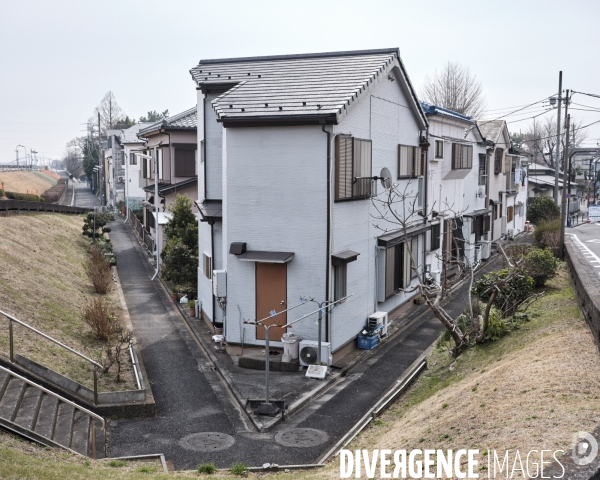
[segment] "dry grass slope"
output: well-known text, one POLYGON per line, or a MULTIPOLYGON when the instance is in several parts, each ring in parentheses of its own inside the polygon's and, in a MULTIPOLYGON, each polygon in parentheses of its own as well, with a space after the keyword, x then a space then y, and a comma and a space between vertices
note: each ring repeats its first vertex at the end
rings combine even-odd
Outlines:
MULTIPOLYGON (((84 264, 88 257, 87 252, 88 242, 81 234, 83 218, 56 214, 36 214, 5 217, 0 220, 0 301, 1 309, 92 358, 98 359, 102 350, 102 343, 94 340, 82 318, 84 307, 94 295, 92 286, 85 272, 84 264)), ((63 349, 39 337, 20 326, 15 326, 15 352, 54 369, 87 386, 92 387, 92 371, 87 363, 63 349)), ((100 378, 99 384, 100 390, 120 390, 130 388, 134 383, 132 370, 128 362, 125 376, 128 380, 128 384, 115 384, 109 375, 100 378)), ((0 352, 8 357, 8 323, 5 317, 0 316, 0 352)), ((108 295, 108 301, 117 312, 121 309, 117 291, 113 288, 108 295)))
POLYGON ((51 178, 46 175, 33 172, 23 171, 5 171, 0 173, 0 182, 4 182, 4 190, 12 192, 25 193, 32 190, 37 191, 37 194, 40 195, 57 183, 56 180, 51 178))

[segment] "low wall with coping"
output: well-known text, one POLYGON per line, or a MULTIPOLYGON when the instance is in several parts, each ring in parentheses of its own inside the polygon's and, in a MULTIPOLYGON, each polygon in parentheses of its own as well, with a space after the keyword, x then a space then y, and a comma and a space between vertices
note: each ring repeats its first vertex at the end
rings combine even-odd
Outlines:
POLYGON ((592 333, 600 354, 600 279, 597 272, 585 257, 581 251, 573 245, 572 241, 569 238, 565 243, 565 257, 568 267, 572 285, 575 293, 579 308, 583 315, 588 326, 592 333))

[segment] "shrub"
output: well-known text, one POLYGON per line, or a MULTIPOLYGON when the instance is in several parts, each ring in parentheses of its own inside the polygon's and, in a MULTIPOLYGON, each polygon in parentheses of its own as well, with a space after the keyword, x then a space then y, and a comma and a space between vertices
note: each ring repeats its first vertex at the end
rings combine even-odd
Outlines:
POLYGON ((212 474, 216 472, 217 468, 214 464, 210 463, 203 463, 199 465, 198 464, 197 471, 200 473, 212 474))
POLYGON ((112 460, 107 464, 111 467, 122 467, 126 465, 126 462, 122 460, 112 460))
POLYGON ((197 290, 197 280, 198 258, 194 251, 180 241, 176 238, 169 241, 169 242, 161 254, 163 262, 162 273, 165 279, 169 280, 180 286, 180 290, 193 295, 197 290))
POLYGON ((93 239, 99 239, 103 241, 107 241, 103 234, 110 232, 110 228, 106 227, 106 224, 115 219, 112 214, 105 212, 94 212, 92 213, 88 213, 84 220, 84 224, 82 228, 82 233, 83 235, 93 239))
MULTIPOLYGON (((502 287, 494 302, 494 306, 501 311, 503 318, 513 315, 520 304, 530 296, 533 291, 534 281, 527 273, 524 268, 517 268, 515 274, 502 287)), ((477 281, 473 287, 472 292, 477 295, 482 301, 487 302, 490 298, 492 291, 490 287, 501 284, 503 280, 507 278, 510 272, 506 269, 484 275, 477 281)))
POLYGON ((541 248, 549 248, 557 256, 559 252, 560 242, 560 220, 552 220, 554 221, 541 222, 537 225, 533 234, 535 245, 541 248))
POLYGON ((534 248, 532 245, 521 243, 512 243, 505 249, 505 253, 512 263, 519 261, 523 258, 534 248))
POLYGON ((0 187, 0 198, 1 198, 5 197, 5 193, 4 189, 1 189, 0 187))
POLYGON ((106 257, 104 251, 100 246, 94 245, 89 250, 90 258, 86 266, 86 271, 94 287, 95 293, 106 294, 112 285, 112 279, 111 262, 106 257))
POLYGON ((241 463, 237 463, 230 467, 230 471, 232 474, 241 476, 245 474, 247 470, 247 466, 245 464, 241 463))
POLYGON ((59 183, 42 193, 41 196, 45 202, 52 203, 57 203, 61 199, 67 188, 65 184, 61 184, 59 183))
POLYGON ((534 281, 534 286, 538 288, 544 286, 547 280, 556 276, 559 263, 552 251, 546 248, 544 249, 537 248, 532 250, 526 255, 522 265, 534 281))
POLYGON ((95 338, 102 341, 107 341, 111 339, 114 334, 118 324, 115 316, 110 313, 107 302, 102 297, 94 297, 85 308, 83 317, 85 322, 89 325, 95 338))
POLYGON ((42 203, 44 202, 44 199, 38 195, 30 194, 26 194, 15 192, 5 192, 5 196, 10 199, 18 200, 35 202, 42 203))
POLYGON ((527 208, 527 219, 536 226, 540 223, 545 221, 548 222, 559 218, 560 214, 560 209, 554 202, 552 198, 548 197, 535 197, 527 208))

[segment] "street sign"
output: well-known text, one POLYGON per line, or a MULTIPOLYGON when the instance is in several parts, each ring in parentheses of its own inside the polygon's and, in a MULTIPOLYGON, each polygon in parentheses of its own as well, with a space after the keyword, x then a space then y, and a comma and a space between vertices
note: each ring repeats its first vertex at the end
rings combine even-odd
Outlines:
POLYGON ((588 209, 589 220, 592 222, 596 221, 600 221, 600 206, 589 206, 588 209))

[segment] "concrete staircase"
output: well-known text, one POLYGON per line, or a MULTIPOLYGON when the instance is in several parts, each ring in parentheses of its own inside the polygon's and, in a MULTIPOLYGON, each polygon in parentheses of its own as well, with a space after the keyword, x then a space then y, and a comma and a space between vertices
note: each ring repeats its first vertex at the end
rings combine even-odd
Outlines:
POLYGON ((0 367, 0 427, 4 428, 46 446, 63 448, 78 454, 95 458, 103 458, 105 454, 104 420, 92 412, 12 372, 4 367, 0 367))

